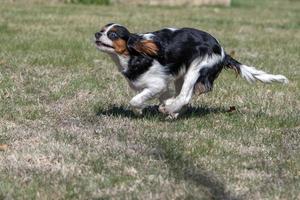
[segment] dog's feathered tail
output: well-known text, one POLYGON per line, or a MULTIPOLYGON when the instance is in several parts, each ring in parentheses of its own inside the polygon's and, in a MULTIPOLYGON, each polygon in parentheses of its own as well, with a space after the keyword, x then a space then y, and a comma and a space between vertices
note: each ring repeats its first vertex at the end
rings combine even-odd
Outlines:
POLYGON ((261 70, 256 69, 256 68, 244 65, 239 62, 230 56, 231 55, 226 54, 225 57, 224 62, 224 66, 228 68, 233 69, 243 78, 247 80, 248 82, 252 83, 258 80, 264 83, 267 83, 278 82, 286 84, 289 82, 287 78, 285 76, 281 75, 277 75, 269 74, 261 70))

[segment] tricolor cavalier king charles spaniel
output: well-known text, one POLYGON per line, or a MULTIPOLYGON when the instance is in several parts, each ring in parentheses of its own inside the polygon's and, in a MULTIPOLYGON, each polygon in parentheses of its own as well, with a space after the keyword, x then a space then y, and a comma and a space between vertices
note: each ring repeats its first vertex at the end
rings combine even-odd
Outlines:
POLYGON ((139 93, 131 99, 130 104, 135 110, 140 110, 146 107, 146 101, 155 98, 159 98, 160 102, 159 111, 166 114, 172 118, 176 118, 183 107, 189 103, 192 97, 193 93, 200 94, 211 91, 213 87, 213 83, 223 68, 229 68, 234 70, 250 83, 258 80, 264 83, 270 83, 274 81, 284 83, 288 83, 288 79, 282 75, 273 75, 242 64, 227 54, 217 40, 211 35, 203 31, 191 28, 180 28, 182 29, 168 28, 143 34, 130 33, 126 27, 114 23, 110 23, 103 27, 100 31, 95 33, 95 44, 97 49, 110 55, 120 71, 128 81, 131 88, 139 93), (175 88, 175 97, 171 93, 169 87, 173 81, 175 88))

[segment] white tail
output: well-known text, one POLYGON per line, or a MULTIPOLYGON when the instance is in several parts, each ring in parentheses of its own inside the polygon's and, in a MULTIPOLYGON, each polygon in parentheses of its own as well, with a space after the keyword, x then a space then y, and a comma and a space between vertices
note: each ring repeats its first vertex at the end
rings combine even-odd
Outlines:
POLYGON ((253 67, 251 67, 244 65, 240 65, 239 67, 241 76, 249 82, 252 83, 258 80, 264 83, 278 82, 286 84, 289 82, 287 78, 285 76, 281 75, 277 75, 269 74, 261 70, 258 70, 253 67))

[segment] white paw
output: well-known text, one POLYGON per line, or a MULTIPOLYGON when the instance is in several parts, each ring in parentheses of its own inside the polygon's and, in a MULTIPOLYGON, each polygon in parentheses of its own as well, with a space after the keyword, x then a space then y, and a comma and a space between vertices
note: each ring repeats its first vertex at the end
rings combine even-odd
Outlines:
POLYGON ((138 99, 132 98, 134 99, 131 99, 129 103, 131 107, 136 108, 143 108, 142 104, 143 103, 138 100, 138 99))
POLYGON ((171 99, 167 101, 164 107, 164 109, 165 109, 167 113, 171 114, 172 113, 176 113, 178 111, 177 106, 177 101, 176 103, 175 99, 171 99))
POLYGON ((134 98, 129 102, 131 109, 132 107, 132 110, 135 114, 140 116, 143 115, 143 108, 144 108, 147 106, 143 104, 144 103, 138 100, 140 99, 134 98))
POLYGON ((170 112, 166 106, 167 105, 162 105, 164 104, 160 105, 158 109, 159 111, 160 112, 167 115, 166 120, 170 120, 177 119, 177 118, 179 115, 179 113, 176 113, 170 112))
POLYGON ((180 113, 170 113, 166 118, 166 120, 173 120, 178 118, 179 114, 180 113))

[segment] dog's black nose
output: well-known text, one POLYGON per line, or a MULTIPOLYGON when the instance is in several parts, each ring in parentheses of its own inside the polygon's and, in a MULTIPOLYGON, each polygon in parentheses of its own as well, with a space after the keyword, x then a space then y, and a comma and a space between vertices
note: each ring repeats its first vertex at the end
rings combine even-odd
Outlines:
POLYGON ((98 39, 100 38, 102 34, 100 32, 96 32, 95 34, 95 38, 98 39))

